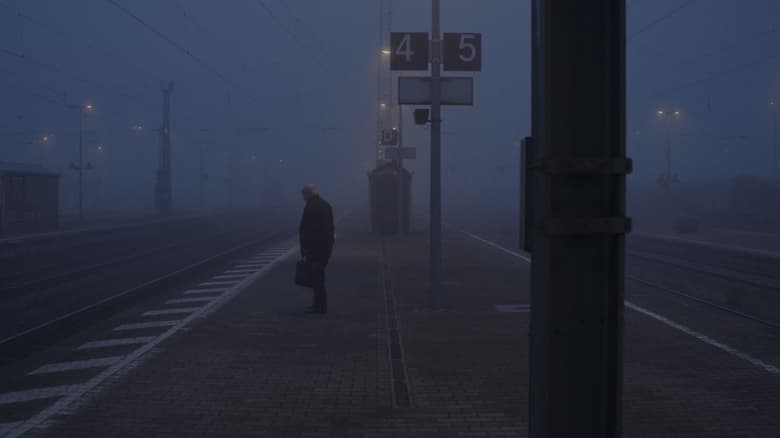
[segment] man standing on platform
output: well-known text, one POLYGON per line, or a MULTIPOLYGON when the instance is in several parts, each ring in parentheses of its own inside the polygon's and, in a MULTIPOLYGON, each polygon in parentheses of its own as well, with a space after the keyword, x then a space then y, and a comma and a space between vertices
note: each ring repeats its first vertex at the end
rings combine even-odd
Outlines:
POLYGON ((314 185, 308 184, 302 190, 302 194, 306 203, 299 228, 299 235, 301 254, 306 263, 311 265, 317 273, 314 288, 314 305, 307 311, 311 313, 327 313, 327 301, 325 285, 325 271, 331 255, 334 243, 334 222, 332 208, 329 203, 320 197, 314 185))

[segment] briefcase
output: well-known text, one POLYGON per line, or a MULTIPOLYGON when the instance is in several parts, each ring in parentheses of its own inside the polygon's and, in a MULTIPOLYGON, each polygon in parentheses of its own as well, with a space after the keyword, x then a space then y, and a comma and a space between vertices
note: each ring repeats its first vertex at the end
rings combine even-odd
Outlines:
POLYGON ((303 287, 314 288, 320 281, 321 276, 323 275, 322 268, 316 264, 305 260, 301 260, 296 263, 295 284, 303 287))

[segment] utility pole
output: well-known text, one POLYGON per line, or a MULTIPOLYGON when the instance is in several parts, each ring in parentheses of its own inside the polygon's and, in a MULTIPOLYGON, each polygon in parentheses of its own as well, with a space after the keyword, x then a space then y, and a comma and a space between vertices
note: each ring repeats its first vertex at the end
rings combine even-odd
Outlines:
POLYGON ((665 121, 666 123, 666 178, 667 188, 671 189, 671 120, 668 116, 665 121))
POLYGON ((626 175, 631 169, 631 161, 626 158, 625 127, 625 0, 532 0, 532 70, 533 138, 527 143, 526 187, 530 187, 529 227, 533 260, 531 266, 530 394, 529 438, 620 437, 622 416, 625 234, 630 230, 630 220, 625 216, 626 175))
POLYGON ((175 84, 171 81, 163 85, 163 125, 160 131, 160 149, 159 164, 155 194, 156 205, 159 213, 166 215, 170 214, 172 206, 171 162, 171 125, 170 121, 171 99, 171 95, 175 84))
POLYGON ((393 93, 392 74, 390 70, 390 43, 389 38, 392 25, 392 0, 380 0, 380 46, 382 51, 379 55, 378 76, 378 101, 376 135, 376 165, 377 167, 386 161, 383 142, 381 141, 384 130, 389 129, 392 125, 392 110, 391 105, 393 98, 393 93))
POLYGON ((79 105, 78 107, 79 111, 79 155, 78 174, 79 196, 79 219, 83 221, 84 217, 83 216, 83 118, 83 106, 79 105))
POLYGON ((665 155, 666 161, 665 184, 665 189, 671 189, 672 184, 671 161, 671 130, 673 118, 677 118, 681 115, 681 111, 658 110, 657 113, 659 117, 665 121, 666 135, 666 144, 665 155))
MULTIPOLYGON (((78 201, 79 219, 84 220, 83 207, 83 173, 84 169, 83 154, 83 131, 84 111, 91 111, 94 107, 90 104, 72 105, 65 103, 65 104, 68 109, 77 109, 79 116, 79 160, 77 165, 73 163, 70 164, 70 168, 78 172, 78 201)), ((91 165, 87 165, 91 168, 91 165)))
POLYGON ((429 306, 431 310, 438 310, 441 305, 442 239, 441 218, 441 85, 441 66, 442 60, 440 20, 440 0, 432 0, 432 26, 431 45, 432 53, 431 64, 432 78, 431 82, 432 90, 431 123, 430 192, 430 268, 429 279, 430 283, 429 300, 429 306))
POLYGON ((778 150, 780 147, 780 99, 776 99, 769 103, 774 108, 775 112, 773 120, 773 168, 774 178, 780 178, 780 164, 778 154, 778 150))
POLYGON ((202 128, 201 130, 200 128, 201 136, 199 147, 199 173, 198 177, 199 189, 199 200, 201 210, 205 209, 205 185, 207 177, 205 171, 204 155, 205 151, 206 135, 209 129, 202 128))

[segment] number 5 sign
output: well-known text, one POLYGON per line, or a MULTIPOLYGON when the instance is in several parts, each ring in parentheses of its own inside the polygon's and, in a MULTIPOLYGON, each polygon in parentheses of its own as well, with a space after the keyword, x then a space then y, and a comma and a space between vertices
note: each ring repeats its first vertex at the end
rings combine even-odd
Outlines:
POLYGON ((443 38, 443 55, 444 60, 443 65, 445 71, 481 71, 482 60, 481 33, 444 33, 443 38))

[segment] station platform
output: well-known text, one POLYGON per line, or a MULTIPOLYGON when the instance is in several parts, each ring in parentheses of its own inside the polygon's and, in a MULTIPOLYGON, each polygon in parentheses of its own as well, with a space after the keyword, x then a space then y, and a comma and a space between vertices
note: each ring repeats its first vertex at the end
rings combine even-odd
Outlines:
MULTIPOLYGON (((425 233, 384 240, 368 234, 364 220, 351 216, 339 224, 336 247, 328 272, 328 315, 309 315, 302 310, 311 303, 311 291, 292 285, 296 253, 292 240, 286 257, 220 307, 192 321, 92 389, 84 397, 31 431, 31 436, 208 437, 527 437, 529 340, 529 265, 523 255, 453 228, 444 234, 443 311, 427 311, 427 241, 425 233)), ((625 436, 630 437, 771 437, 780 432, 780 376, 712 346, 673 325, 633 308, 626 313, 625 436)))

